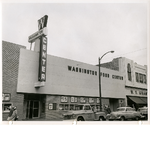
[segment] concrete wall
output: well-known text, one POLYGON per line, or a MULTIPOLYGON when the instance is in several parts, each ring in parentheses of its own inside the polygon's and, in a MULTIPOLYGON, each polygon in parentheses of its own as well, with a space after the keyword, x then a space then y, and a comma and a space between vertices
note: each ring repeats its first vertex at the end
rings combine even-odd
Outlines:
MULTIPOLYGON (((80 62, 75 61, 58 57, 47 55, 47 64, 46 83, 44 87, 36 88, 35 89, 34 85, 38 80, 38 69, 39 53, 31 51, 25 49, 21 49, 20 53, 19 66, 19 70, 18 83, 17 90, 18 92, 33 93, 51 94, 56 95, 64 95, 85 96, 94 96, 98 97, 99 95, 98 84, 99 86, 98 80, 98 66, 91 65, 80 62), (73 71, 68 71, 68 66, 71 66, 77 68, 82 68, 87 70, 91 70, 95 72, 97 72, 96 75, 95 75, 73 71)), ((125 97, 124 90, 124 79, 120 80, 120 79, 113 78, 114 74, 116 76, 124 76, 118 71, 112 70, 105 68, 101 68, 101 72, 104 73, 104 77, 102 73, 102 97, 123 98, 125 97), (106 78, 105 74, 109 74, 109 78, 108 75, 106 78)))

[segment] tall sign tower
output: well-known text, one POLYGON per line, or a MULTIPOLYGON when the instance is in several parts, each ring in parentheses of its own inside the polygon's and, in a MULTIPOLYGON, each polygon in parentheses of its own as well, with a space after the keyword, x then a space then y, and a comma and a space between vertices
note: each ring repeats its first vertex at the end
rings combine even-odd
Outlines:
POLYGON ((32 47, 32 43, 35 42, 34 52, 35 51, 39 52, 39 63, 38 78, 38 82, 35 83, 35 87, 40 87, 45 85, 46 79, 46 71, 47 55, 47 37, 46 37, 48 32, 47 31, 47 26, 48 16, 46 15, 44 16, 40 19, 38 21, 38 31, 34 33, 28 37, 28 42, 30 42, 32 47))

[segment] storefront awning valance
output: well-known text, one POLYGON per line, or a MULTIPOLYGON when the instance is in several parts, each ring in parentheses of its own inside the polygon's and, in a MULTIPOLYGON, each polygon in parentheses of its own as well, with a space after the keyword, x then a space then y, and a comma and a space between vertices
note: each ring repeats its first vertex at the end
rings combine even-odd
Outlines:
POLYGON ((144 100, 143 100, 139 97, 129 97, 129 99, 138 104, 146 104, 148 103, 144 100))

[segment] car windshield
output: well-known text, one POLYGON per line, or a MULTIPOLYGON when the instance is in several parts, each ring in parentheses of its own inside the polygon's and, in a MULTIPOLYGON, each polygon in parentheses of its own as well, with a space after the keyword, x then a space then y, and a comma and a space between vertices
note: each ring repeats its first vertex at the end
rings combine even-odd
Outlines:
POLYGON ((117 111, 125 111, 125 108, 118 108, 117 111))
POLYGON ((83 105, 77 105, 76 107, 75 105, 75 110, 83 110, 83 105))

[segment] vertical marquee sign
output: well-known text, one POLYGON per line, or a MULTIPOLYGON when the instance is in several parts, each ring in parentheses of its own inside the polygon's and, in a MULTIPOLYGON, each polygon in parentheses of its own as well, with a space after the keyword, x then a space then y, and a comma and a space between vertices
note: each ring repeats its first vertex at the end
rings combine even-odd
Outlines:
POLYGON ((47 37, 43 36, 40 38, 40 48, 39 63, 39 75, 38 80, 41 82, 45 82, 46 80, 46 68, 47 54, 47 37))
MULTIPOLYGON (((39 87, 43 85, 41 84, 39 84, 46 81, 46 70, 47 54, 47 36, 46 38, 47 34, 47 25, 48 17, 46 14, 45 16, 38 20, 38 31, 29 36, 28 40, 31 44, 32 46, 32 42, 38 43, 36 44, 40 46, 36 49, 36 51, 39 51, 39 66, 38 79, 39 83, 36 83, 35 82, 35 87, 39 87), (36 39, 41 39, 39 40, 36 39)), ((34 49, 35 51, 35 47, 34 49)))

